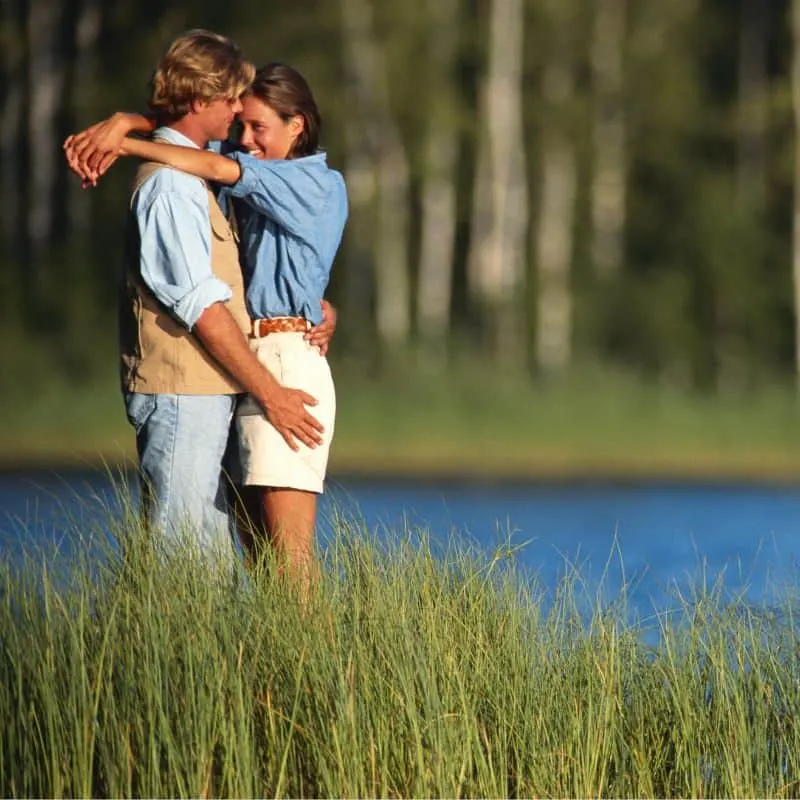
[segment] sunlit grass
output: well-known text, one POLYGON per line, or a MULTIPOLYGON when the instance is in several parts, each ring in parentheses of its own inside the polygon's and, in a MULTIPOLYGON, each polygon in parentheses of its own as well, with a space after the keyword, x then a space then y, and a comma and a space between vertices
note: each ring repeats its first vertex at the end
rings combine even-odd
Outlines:
POLYGON ((345 796, 459 797, 796 796, 800 789, 800 663, 792 604, 762 610, 732 603, 713 587, 684 598, 680 613, 631 623, 623 594, 605 603, 589 592, 574 571, 548 592, 516 567, 513 548, 503 543, 487 554, 458 544, 435 548, 422 530, 376 538, 348 519, 334 519, 318 589, 305 604, 266 564, 254 577, 229 579, 213 573, 187 549, 167 559, 156 557, 131 513, 123 512, 115 532, 127 545, 82 558, 80 548, 52 563, 40 555, 3 567, 0 583, 0 787, 1 796, 345 796))

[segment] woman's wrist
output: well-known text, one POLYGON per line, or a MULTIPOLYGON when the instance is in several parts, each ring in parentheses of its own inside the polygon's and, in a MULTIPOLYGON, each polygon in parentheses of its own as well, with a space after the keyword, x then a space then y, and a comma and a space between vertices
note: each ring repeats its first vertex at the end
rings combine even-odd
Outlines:
POLYGON ((153 120, 139 113, 135 113, 118 111, 112 115, 111 120, 114 127, 124 136, 128 136, 135 132, 143 134, 151 133, 154 129, 154 125, 153 120))

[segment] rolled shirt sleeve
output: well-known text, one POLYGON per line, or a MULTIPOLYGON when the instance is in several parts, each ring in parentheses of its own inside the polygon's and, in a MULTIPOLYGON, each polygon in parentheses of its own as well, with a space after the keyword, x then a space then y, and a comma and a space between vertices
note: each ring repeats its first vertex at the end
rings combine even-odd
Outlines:
POLYGON ((140 189, 134 199, 133 210, 136 216, 140 237, 140 268, 142 280, 159 302, 163 304, 178 321, 191 330, 204 311, 216 302, 225 302, 232 297, 231 287, 213 275, 211 267, 211 237, 207 191, 204 183, 195 178, 168 168, 157 169, 140 189))

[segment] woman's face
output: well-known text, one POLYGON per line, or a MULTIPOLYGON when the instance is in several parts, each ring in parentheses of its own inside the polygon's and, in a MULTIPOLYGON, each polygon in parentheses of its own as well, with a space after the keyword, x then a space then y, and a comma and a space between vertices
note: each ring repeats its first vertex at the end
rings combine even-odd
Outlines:
POLYGON ((242 98, 243 108, 238 118, 242 126, 241 145, 252 156, 263 159, 285 159, 289 154, 295 141, 303 130, 303 118, 297 115, 285 122, 270 106, 253 96, 249 95, 242 98))

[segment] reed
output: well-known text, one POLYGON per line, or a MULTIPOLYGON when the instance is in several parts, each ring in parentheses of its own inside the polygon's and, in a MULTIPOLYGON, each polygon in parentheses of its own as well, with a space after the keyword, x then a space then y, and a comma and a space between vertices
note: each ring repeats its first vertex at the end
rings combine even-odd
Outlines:
POLYGON ((4 564, 0 583, 0 796, 337 796, 470 797, 531 796, 797 796, 800 791, 800 664, 792 602, 768 611, 728 602, 712 587, 684 600, 681 614, 629 622, 624 595, 608 603, 591 597, 574 571, 549 591, 518 569, 510 544, 485 553, 455 541, 441 548, 422 530, 374 536, 353 520, 335 519, 316 590, 304 600, 266 562, 250 575, 225 575, 213 570, 188 547, 166 555, 156 553, 132 514, 123 513, 114 537, 126 547, 78 548, 69 560, 33 555, 4 564))

